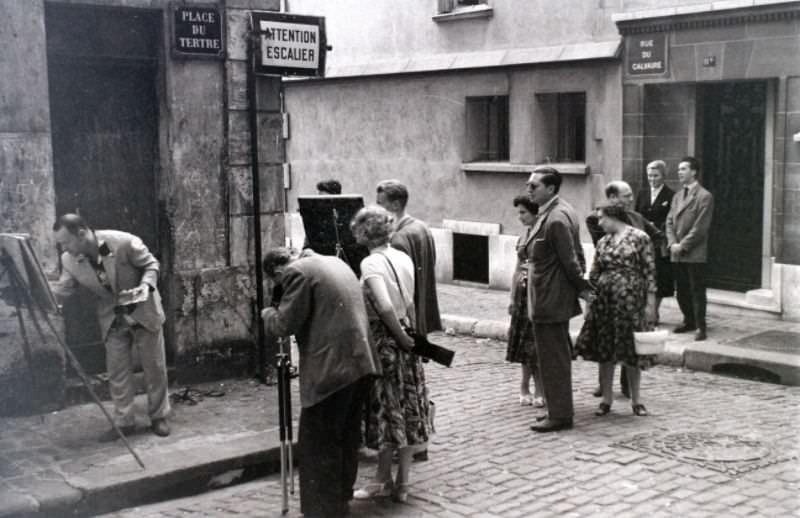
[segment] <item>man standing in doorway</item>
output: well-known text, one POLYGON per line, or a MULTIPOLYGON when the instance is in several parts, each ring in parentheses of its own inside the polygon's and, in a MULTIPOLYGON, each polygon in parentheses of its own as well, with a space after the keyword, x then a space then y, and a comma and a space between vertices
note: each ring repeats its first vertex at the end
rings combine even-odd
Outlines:
POLYGON ((535 169, 528 181, 527 188, 531 200, 539 206, 539 216, 531 232, 533 243, 533 253, 529 268, 528 298, 529 314, 534 326, 534 334, 537 350, 539 375, 542 380, 548 412, 546 418, 530 428, 537 432, 547 432, 573 428, 573 406, 571 372, 571 340, 569 334, 569 320, 582 312, 577 297, 587 298, 590 286, 583 276, 585 263, 580 242, 578 220, 573 208, 558 196, 561 184, 561 174, 552 167, 543 166, 535 169))
MULTIPOLYGON (((111 396, 114 404, 114 420, 125 435, 135 432, 133 364, 132 347, 138 350, 143 370, 148 400, 148 411, 153 432, 161 437, 171 434, 166 417, 171 410, 167 390, 167 375, 162 325, 165 319, 157 286, 159 263, 140 239, 132 234, 111 230, 92 230, 82 217, 75 214, 65 214, 58 219, 53 227, 56 239, 64 252, 61 257, 63 271, 59 280, 52 288, 59 301, 65 301, 81 286, 94 294, 97 300, 97 315, 106 350, 106 362, 111 396)), ((118 436, 112 428, 100 440, 113 440, 118 436)))
POLYGON ((339 258, 307 252, 302 257, 292 256, 287 248, 276 248, 267 252, 263 261, 264 271, 271 280, 283 289, 279 306, 263 309, 262 314, 266 331, 276 336, 296 335, 300 359, 300 402, 302 407, 298 432, 298 444, 301 461, 300 474, 300 493, 301 513, 316 518, 338 518, 347 515, 357 475, 361 417, 369 376, 380 374, 380 365, 369 340, 369 330, 365 303, 359 282, 351 268, 339 258))
POLYGON ((698 183, 697 178, 700 171, 700 163, 695 157, 686 157, 679 162, 678 176, 681 187, 673 198, 671 208, 666 221, 666 229, 671 261, 673 263, 677 289, 677 300, 684 319, 683 324, 673 330, 677 333, 695 331, 695 341, 701 341, 707 338, 706 309, 705 264, 707 260, 708 241, 713 209, 713 196, 698 183))

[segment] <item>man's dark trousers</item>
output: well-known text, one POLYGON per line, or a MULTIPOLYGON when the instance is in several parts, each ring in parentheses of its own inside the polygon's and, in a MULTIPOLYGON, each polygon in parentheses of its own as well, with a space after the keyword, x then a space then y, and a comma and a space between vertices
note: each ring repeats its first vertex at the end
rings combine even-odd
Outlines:
POLYGON ((541 377, 547 408, 547 413, 550 420, 572 420, 574 415, 571 377, 572 355, 568 321, 556 323, 534 323, 534 335, 537 351, 539 369, 537 374, 541 377))
POLYGON ((696 327, 705 330, 706 326, 706 304, 707 306, 705 279, 705 263, 685 263, 675 262, 673 265, 676 281, 677 292, 676 297, 684 318, 684 324, 692 328, 696 327))
POLYGON ((366 380, 362 379, 340 390, 313 406, 301 410, 298 434, 298 445, 300 456, 300 490, 301 512, 307 516, 317 518, 338 518, 345 515, 348 503, 352 498, 354 485, 357 475, 359 449, 361 433, 360 427, 364 398, 368 385, 366 380))

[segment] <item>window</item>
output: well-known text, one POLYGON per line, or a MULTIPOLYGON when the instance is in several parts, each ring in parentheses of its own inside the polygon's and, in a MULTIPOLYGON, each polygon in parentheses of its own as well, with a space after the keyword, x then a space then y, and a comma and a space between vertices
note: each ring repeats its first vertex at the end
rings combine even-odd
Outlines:
POLYGON ((476 9, 483 10, 488 8, 488 2, 485 0, 438 0, 438 14, 455 13, 461 11, 472 11, 476 9))
POLYGON ((484 97, 466 97, 467 151, 465 161, 509 161, 509 96, 486 96, 484 97))
POLYGON ((536 94, 537 108, 536 120, 538 138, 537 155, 537 162, 585 162, 586 130, 586 94, 582 92, 568 93, 536 94))

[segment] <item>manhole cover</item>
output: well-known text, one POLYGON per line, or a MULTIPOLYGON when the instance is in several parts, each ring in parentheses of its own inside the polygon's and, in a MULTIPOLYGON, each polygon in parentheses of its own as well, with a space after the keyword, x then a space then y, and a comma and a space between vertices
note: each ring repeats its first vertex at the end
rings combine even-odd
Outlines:
POLYGON ((775 448, 762 442, 728 434, 700 432, 684 432, 680 433, 652 433, 640 434, 612 445, 669 458, 711 469, 733 476, 797 457, 790 453, 782 453, 775 448))

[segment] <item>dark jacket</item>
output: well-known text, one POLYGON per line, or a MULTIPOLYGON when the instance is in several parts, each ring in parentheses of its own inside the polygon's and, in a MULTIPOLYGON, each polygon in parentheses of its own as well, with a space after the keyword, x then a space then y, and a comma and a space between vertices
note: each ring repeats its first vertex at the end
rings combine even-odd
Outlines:
POLYGON ((369 330, 365 304, 358 279, 348 265, 336 257, 313 254, 294 261, 286 267, 282 280, 283 295, 279 307, 266 309, 264 321, 267 332, 279 336, 296 335, 300 359, 300 399, 302 407, 310 407, 365 376, 381 372, 375 353, 369 339, 369 330))
POLYGON ((554 323, 565 322, 582 312, 577 298, 580 292, 589 288, 589 284, 583 277, 585 269, 585 261, 580 241, 578 220, 573 208, 566 202, 558 198, 542 212, 532 230, 532 251, 529 267, 528 297, 529 315, 534 323, 554 323))

